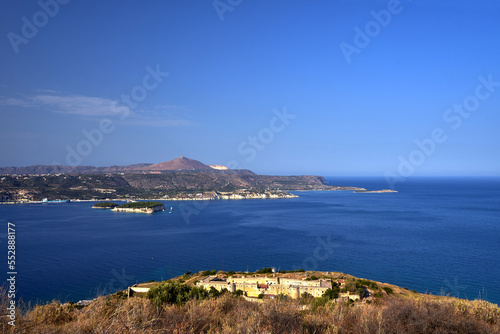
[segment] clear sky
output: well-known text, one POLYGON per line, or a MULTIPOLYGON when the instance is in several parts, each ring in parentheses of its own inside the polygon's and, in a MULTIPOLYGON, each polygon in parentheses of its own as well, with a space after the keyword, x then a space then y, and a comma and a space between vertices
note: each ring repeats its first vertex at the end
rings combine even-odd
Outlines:
POLYGON ((38 1, 2 1, 0 5, 0 166, 22 166, 54 163, 101 166, 164 162, 182 155, 209 164, 223 164, 272 174, 369 175, 500 175, 500 0, 441 1, 421 0, 382 1, 378 0, 216 0, 114 1, 42 0, 38 1))

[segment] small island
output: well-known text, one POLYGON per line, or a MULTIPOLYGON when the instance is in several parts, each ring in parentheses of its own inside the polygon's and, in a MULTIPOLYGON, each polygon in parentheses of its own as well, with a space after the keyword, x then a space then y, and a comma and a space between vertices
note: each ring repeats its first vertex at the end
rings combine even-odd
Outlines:
POLYGON ((111 202, 101 202, 92 206, 92 208, 97 209, 112 209, 119 206, 118 204, 111 202))
POLYGON ((161 211, 165 211, 165 208, 162 202, 156 202, 144 201, 142 202, 133 202, 114 207, 111 211, 120 212, 127 212, 148 213, 152 213, 161 211))
POLYGON ((398 191, 387 189, 383 189, 381 190, 375 190, 371 191, 365 190, 356 190, 353 192, 358 193, 394 193, 398 192, 398 191))

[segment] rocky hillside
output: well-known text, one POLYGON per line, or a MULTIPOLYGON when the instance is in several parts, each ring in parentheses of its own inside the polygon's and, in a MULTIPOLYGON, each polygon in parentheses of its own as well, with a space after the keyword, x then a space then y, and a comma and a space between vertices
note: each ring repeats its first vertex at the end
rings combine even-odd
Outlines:
POLYGON ((208 165, 206 165, 196 160, 190 159, 182 156, 171 161, 167 161, 145 167, 144 170, 162 171, 169 170, 204 170, 213 171, 214 169, 208 165))
POLYGON ((225 166, 217 165, 217 168, 213 168, 198 161, 181 156, 173 160, 154 164, 145 163, 122 166, 97 167, 91 166, 75 166, 53 165, 36 165, 24 167, 0 167, 0 175, 9 175, 16 174, 20 175, 29 174, 87 174, 110 173, 136 173, 144 171, 163 171, 163 172, 184 170, 185 171, 194 171, 198 170, 203 171, 229 170, 225 166))
POLYGON ((317 176, 284 176, 258 175, 248 170, 232 170, 222 165, 206 165, 196 160, 180 157, 176 159, 155 164, 137 164, 126 166, 94 167, 90 166, 78 166, 74 167, 58 165, 45 166, 41 165, 26 167, 8 167, 0 168, 0 202, 15 201, 38 201, 43 198, 54 199, 78 199, 137 198, 166 199, 173 195, 177 198, 182 198, 183 193, 204 192, 208 191, 227 192, 243 190, 249 190, 254 193, 289 191, 316 190, 356 190, 360 188, 346 187, 337 187, 329 185, 323 177, 317 176))
POLYGON ((173 197, 183 197, 182 194, 199 193, 208 191, 227 192, 232 192, 245 189, 255 192, 305 190, 353 190, 358 188, 328 186, 324 178, 316 176, 279 176, 257 175, 253 173, 236 173, 232 171, 214 171, 209 172, 197 171, 189 172, 181 171, 157 174, 135 173, 93 174, 19 175, 8 175, 0 177, 0 202, 21 201, 39 201, 44 198, 53 199, 66 199, 97 200, 109 198, 118 199, 136 198, 167 199, 173 197))

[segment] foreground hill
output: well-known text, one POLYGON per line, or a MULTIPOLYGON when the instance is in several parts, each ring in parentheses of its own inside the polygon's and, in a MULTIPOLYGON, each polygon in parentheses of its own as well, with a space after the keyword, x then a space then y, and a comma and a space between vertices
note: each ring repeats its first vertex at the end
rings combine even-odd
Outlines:
MULTIPOLYGON (((15 330, 4 321, 0 325, 1 333, 27 332, 48 333, 354 333, 496 333, 500 333, 500 309, 497 305, 479 300, 471 301, 448 297, 419 294, 396 286, 357 278, 341 273, 310 272, 283 274, 307 278, 317 277, 331 280, 333 286, 343 282, 345 291, 350 289, 349 285, 366 287, 373 292, 373 299, 363 298, 358 301, 335 299, 331 290, 322 297, 315 298, 306 294, 297 299, 280 296, 273 298, 263 297, 259 299, 247 298, 237 291, 220 293, 214 289, 206 290, 193 286, 195 282, 215 272, 206 271, 193 275, 189 272, 180 277, 161 283, 149 283, 150 289, 147 295, 128 297, 123 290, 113 295, 100 297, 89 303, 63 304, 56 302, 31 308, 22 314, 17 312, 15 330)), ((251 277, 264 275, 257 273, 218 272, 219 277, 238 275, 251 277)), ((5 290, 1 290, 0 304, 6 309, 8 301, 5 290)))

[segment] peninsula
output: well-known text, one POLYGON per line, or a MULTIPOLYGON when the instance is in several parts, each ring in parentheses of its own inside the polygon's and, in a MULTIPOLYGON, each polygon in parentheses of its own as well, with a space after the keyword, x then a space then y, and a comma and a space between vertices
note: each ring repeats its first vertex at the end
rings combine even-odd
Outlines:
POLYGON ((221 165, 206 165, 196 160, 182 157, 156 164, 140 164, 125 166, 99 167, 79 166, 75 167, 56 165, 49 166, 9 167, 0 168, 0 202, 19 203, 36 202, 46 198, 50 199, 91 200, 134 200, 138 199, 155 200, 206 200, 229 199, 278 199, 298 197, 289 191, 328 190, 366 190, 362 188, 330 185, 322 176, 304 175, 289 176, 259 175, 249 170, 231 169, 221 165))
POLYGON ((397 191, 389 189, 384 189, 380 190, 371 190, 373 191, 365 190, 356 190, 353 192, 358 193, 396 193, 397 191))

